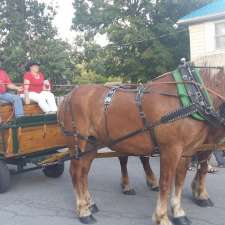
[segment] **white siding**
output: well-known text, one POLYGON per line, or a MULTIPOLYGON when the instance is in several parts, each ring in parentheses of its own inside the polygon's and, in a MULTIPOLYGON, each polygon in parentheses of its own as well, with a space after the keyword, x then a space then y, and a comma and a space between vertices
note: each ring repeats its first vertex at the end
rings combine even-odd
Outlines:
POLYGON ((190 41, 191 59, 192 60, 196 58, 197 57, 204 55, 205 49, 204 51, 205 45, 204 46, 205 33, 204 35, 205 31, 204 26, 203 24, 199 24, 190 26, 189 27, 190 41))
POLYGON ((215 24, 212 22, 207 22, 209 23, 205 23, 204 26, 205 31, 204 32, 205 39, 204 40, 205 50, 205 54, 214 54, 215 48, 215 24))
POLYGON ((220 66, 225 67, 225 52, 222 52, 220 53, 207 55, 198 57, 193 60, 196 65, 201 66, 220 66))
POLYGON ((190 43, 191 61, 196 62, 194 63, 198 65, 219 66, 225 66, 225 49, 223 50, 216 50, 215 43, 215 23, 219 22, 222 20, 218 20, 216 21, 204 22, 204 23, 192 25, 189 26, 190 43))

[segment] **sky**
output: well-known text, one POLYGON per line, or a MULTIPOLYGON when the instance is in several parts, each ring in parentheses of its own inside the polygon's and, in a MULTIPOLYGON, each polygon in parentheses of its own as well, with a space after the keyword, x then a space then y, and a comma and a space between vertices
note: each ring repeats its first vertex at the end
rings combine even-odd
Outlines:
MULTIPOLYGON (((72 42, 75 36, 76 36, 76 32, 75 31, 71 31, 72 20, 74 13, 74 9, 72 4, 74 0, 38 0, 39 2, 43 2, 54 6, 58 6, 57 13, 54 23, 58 30, 60 37, 64 39, 65 40, 69 40, 67 41, 72 42)), ((105 36, 97 35, 97 36, 95 39, 97 43, 103 46, 107 45, 107 41, 105 36)))
POLYGON ((75 32, 70 30, 72 24, 72 20, 74 12, 73 6, 72 4, 73 0, 38 0, 39 2, 43 2, 54 6, 58 6, 57 13, 54 23, 56 26, 59 32, 59 35, 64 39, 68 39, 71 41, 75 35, 75 32))

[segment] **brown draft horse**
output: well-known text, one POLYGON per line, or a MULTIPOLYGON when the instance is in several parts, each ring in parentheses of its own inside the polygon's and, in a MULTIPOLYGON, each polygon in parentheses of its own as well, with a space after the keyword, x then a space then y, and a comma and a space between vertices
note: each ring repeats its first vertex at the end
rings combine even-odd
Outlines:
MULTIPOLYGON (((95 218, 91 215, 98 210, 88 190, 88 175, 91 164, 96 155, 96 149, 106 146, 112 140, 118 139, 130 132, 134 131, 143 127, 135 101, 135 94, 130 93, 122 90, 118 90, 113 97, 112 104, 109 106, 107 114, 107 130, 104 111, 104 97, 108 91, 107 87, 99 85, 84 85, 74 89, 63 102, 59 108, 58 117, 60 125, 66 130, 72 132, 75 130, 80 134, 96 141, 91 143, 86 139, 82 139, 75 137, 68 137, 68 144, 71 148, 71 152, 74 151, 75 140, 79 148, 83 152, 89 152, 78 160, 71 160, 70 171, 76 197, 77 211, 80 221, 87 224, 95 222, 95 218)), ((173 187, 171 199, 172 216, 173 220, 176 224, 183 225, 190 224, 181 205, 181 200, 182 190, 186 174, 191 158, 183 156, 196 154, 196 148, 205 143, 215 143, 223 136, 225 132, 224 128, 214 128, 205 122, 197 121, 189 117, 180 120, 158 126, 155 130, 157 141, 160 147, 160 180, 159 182, 160 190, 156 207, 153 219, 157 225, 171 225, 167 212, 169 195, 173 187)), ((151 92, 144 94, 142 101, 142 106, 148 120, 153 123, 166 114, 180 108, 179 98, 162 95, 159 92, 176 93, 176 86, 170 72, 160 77, 144 85, 151 92)), ((148 155, 153 151, 154 147, 153 141, 149 137, 148 131, 123 141, 113 146, 113 150, 123 153, 133 155, 148 155)), ((207 172, 207 161, 211 153, 211 151, 199 153, 200 166, 192 183, 192 191, 194 199, 199 202, 211 203, 205 186, 205 180, 207 172)), ((221 74, 220 79, 211 80, 209 71, 200 71, 206 86, 217 91, 221 95, 225 95, 224 84, 225 74, 221 74)), ((222 100, 218 96, 212 95, 213 102, 216 109, 222 104, 222 100)))

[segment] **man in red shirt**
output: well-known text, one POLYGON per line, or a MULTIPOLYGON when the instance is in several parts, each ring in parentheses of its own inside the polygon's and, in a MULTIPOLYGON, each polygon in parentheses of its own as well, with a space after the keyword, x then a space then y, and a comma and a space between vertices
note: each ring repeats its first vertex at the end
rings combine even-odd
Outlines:
POLYGON ((12 103, 14 108, 16 118, 23 116, 24 116, 24 113, 22 100, 20 97, 20 96, 12 94, 6 91, 9 89, 18 91, 22 91, 24 89, 21 87, 19 87, 12 83, 8 75, 5 70, 2 69, 1 64, 0 67, 0 100, 1 100, 12 103))

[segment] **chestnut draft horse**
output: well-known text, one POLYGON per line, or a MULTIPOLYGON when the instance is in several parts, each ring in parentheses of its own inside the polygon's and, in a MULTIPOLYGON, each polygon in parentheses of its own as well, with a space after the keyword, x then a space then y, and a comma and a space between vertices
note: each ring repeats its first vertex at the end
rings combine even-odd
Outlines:
MULTIPOLYGON (((140 116, 135 100, 136 94, 119 88, 114 94, 112 101, 106 112, 104 100, 110 88, 100 85, 85 85, 76 88, 67 96, 59 107, 58 118, 60 124, 65 133, 72 133, 74 136, 68 136, 68 146, 70 147, 72 155, 77 152, 86 153, 80 158, 71 160, 70 169, 74 191, 76 195, 77 213, 81 222, 86 223, 92 223, 96 220, 92 215, 98 209, 91 196, 88 189, 88 175, 91 164, 97 153, 97 149, 107 146, 116 151, 123 154, 134 155, 149 155, 154 151, 155 145, 154 141, 149 136, 148 130, 126 139, 120 141, 111 146, 112 140, 117 140, 125 136, 129 133, 143 128, 143 122, 140 116)), ((185 212, 181 205, 181 200, 182 190, 186 174, 191 157, 186 157, 197 153, 196 148, 205 143, 215 143, 221 139, 224 135, 225 131, 223 127, 216 128, 203 121, 194 120, 191 116, 169 123, 161 124, 155 128, 155 135, 160 151, 160 179, 159 184, 160 190, 156 207, 153 218, 157 225, 171 225, 167 212, 168 202, 168 198, 173 186, 173 190, 171 198, 172 217, 175 224, 183 225, 190 224, 189 220, 186 216, 185 212)), ((141 106, 149 123, 153 124, 160 120, 165 115, 181 107, 177 92, 176 85, 171 73, 167 73, 144 85, 146 92, 143 94, 141 106), (163 93, 170 93, 170 95, 162 94, 163 93)), ((198 154, 201 166, 200 166, 192 183, 192 191, 194 199, 199 202, 207 204, 211 202, 205 187, 205 179, 207 172, 207 161, 211 153, 209 150, 198 154)), ((201 74, 205 84, 209 88, 218 92, 211 95, 216 111, 221 106, 225 98, 221 96, 225 94, 224 86, 225 80, 225 74, 218 72, 219 78, 212 81, 208 70, 201 70, 201 74)))

